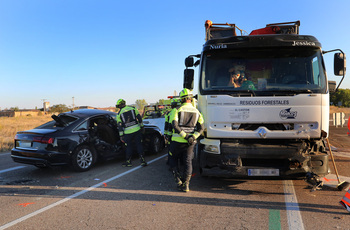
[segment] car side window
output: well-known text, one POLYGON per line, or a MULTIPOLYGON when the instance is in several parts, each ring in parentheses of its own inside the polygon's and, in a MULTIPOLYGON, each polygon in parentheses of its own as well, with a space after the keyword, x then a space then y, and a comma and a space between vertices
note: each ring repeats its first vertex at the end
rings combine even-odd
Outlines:
POLYGON ((86 120, 85 122, 84 122, 78 126, 75 130, 76 131, 84 131, 88 130, 88 124, 86 120))

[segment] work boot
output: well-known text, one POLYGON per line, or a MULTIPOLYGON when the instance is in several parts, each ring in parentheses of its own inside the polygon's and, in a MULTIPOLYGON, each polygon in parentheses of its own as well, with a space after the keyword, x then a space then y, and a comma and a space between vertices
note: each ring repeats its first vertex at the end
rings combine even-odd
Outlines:
POLYGON ((189 187, 189 183, 191 178, 191 175, 187 176, 186 177, 186 178, 182 185, 181 190, 184 192, 188 192, 190 191, 189 187))
POLYGON ((176 185, 177 183, 177 187, 180 191, 183 183, 181 179, 180 173, 176 170, 172 170, 172 171, 174 178, 176 185))
POLYGON ((144 167, 148 165, 144 158, 142 157, 140 158, 141 164, 140 165, 144 167))
POLYGON ((132 167, 132 165, 131 160, 127 160, 121 165, 124 167, 132 167))

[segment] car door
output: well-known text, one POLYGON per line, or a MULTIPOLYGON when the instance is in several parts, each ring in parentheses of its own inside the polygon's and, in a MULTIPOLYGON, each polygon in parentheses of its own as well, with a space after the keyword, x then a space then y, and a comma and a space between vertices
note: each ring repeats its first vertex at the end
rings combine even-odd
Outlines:
POLYGON ((94 117, 89 120, 89 126, 91 130, 90 133, 91 137, 89 138, 93 139, 95 148, 99 154, 103 158, 110 158, 116 156, 120 151, 121 144, 118 131, 115 120, 111 116, 107 115, 102 115, 94 117))

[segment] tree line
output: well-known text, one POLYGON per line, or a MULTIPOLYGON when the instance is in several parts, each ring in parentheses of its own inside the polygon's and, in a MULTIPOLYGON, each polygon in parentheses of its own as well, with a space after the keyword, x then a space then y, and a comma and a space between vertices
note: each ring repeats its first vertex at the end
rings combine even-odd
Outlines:
POLYGON ((339 106, 344 107, 350 107, 350 89, 340 89, 339 87, 338 91, 330 94, 330 101, 331 105, 339 106))

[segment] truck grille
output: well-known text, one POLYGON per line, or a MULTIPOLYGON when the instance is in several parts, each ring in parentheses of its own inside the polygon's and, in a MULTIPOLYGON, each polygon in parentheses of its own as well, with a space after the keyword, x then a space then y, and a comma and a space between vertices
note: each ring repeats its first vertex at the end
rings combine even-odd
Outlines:
POLYGON ((253 131, 257 129, 262 126, 267 128, 269 130, 294 130, 294 124, 292 123, 285 124, 277 123, 256 124, 252 123, 242 123, 244 124, 240 124, 240 127, 239 125, 238 130, 249 130, 253 131))

